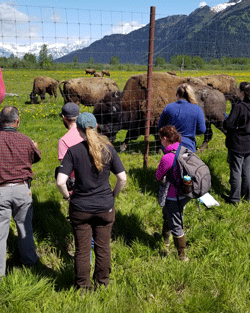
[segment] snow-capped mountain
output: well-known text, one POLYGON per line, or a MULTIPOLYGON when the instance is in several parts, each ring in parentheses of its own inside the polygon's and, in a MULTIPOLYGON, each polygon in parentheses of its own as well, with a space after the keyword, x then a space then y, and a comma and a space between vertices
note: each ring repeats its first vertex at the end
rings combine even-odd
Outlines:
MULTIPOLYGON (((92 46, 99 45, 101 42, 100 52, 95 54, 95 61, 97 62, 101 56, 107 55, 102 51, 112 51, 111 54, 116 55, 118 46, 123 44, 121 38, 113 35, 111 36, 104 36, 101 40, 97 40, 90 45, 90 42, 86 39, 78 40, 68 43, 65 37, 65 43, 36 42, 31 44, 19 44, 3 42, 0 42, 0 57, 8 57, 12 54, 21 59, 27 52, 38 56, 41 49, 42 45, 47 44, 48 54, 51 54, 54 59, 58 59, 62 62, 67 59, 72 61, 77 50, 89 51, 84 58, 77 53, 78 61, 85 62, 93 53, 93 51, 97 51, 96 48, 91 49, 92 46), (114 51, 112 49, 112 45, 109 44, 116 38, 119 38, 117 42, 113 45, 114 51), (103 45, 104 41, 107 45, 106 50, 103 45)), ((250 0, 229 0, 228 2, 220 4, 210 8, 205 1, 201 1, 199 8, 189 15, 198 14, 200 10, 206 10, 211 13, 212 10, 212 18, 216 18, 218 12, 225 11, 233 9, 235 5, 240 6, 244 3, 250 1, 250 0)), ((138 28, 137 32, 146 30, 148 33, 147 26, 138 28)), ((129 38, 131 32, 127 32, 127 33, 123 39, 129 38)), ((122 54, 121 58, 125 56, 123 49, 125 47, 121 47, 122 54)), ((180 32, 182 32, 184 26, 180 25, 180 32)), ((183 21, 188 17, 184 15, 182 17, 183 21)), ((176 21, 175 29, 179 27, 179 25, 176 21)), ((173 37, 176 41, 175 34, 178 32, 174 32, 173 37)), ((108 62, 108 60, 100 60, 100 62, 108 62)), ((207 19, 204 19, 204 26, 207 22, 207 19)), ((193 28, 188 27, 192 33, 193 28)), ((131 60, 125 59, 125 63, 131 60)), ((132 50, 130 45, 128 51, 132 50)), ((200 25, 196 27, 200 30, 200 25)), ((197 29, 195 32, 197 36, 197 29)), ((209 14, 209 20, 211 17, 209 14)), ((147 55, 146 51, 144 55, 147 55)), ((165 58, 169 60, 169 57, 165 58)), ((140 62, 140 59, 136 62, 140 62)), ((133 33, 134 35, 135 29, 133 33)), ((108 58, 110 58, 109 54, 108 58)))
POLYGON ((241 2, 243 0, 232 0, 230 1, 229 1, 225 3, 219 4, 211 8, 211 10, 215 12, 216 13, 217 13, 224 10, 229 7, 241 2))
POLYGON ((38 56, 42 46, 45 44, 47 45, 48 53, 52 55, 54 60, 55 59, 61 57, 79 49, 81 49, 88 46, 89 44, 90 43, 86 40, 80 41, 78 40, 71 44, 57 43, 54 44, 46 42, 39 42, 33 43, 29 45, 18 45, 11 43, 0 43, 0 56, 3 57, 9 57, 12 53, 16 57, 20 58, 21 59, 26 53, 30 53, 35 55, 38 56))

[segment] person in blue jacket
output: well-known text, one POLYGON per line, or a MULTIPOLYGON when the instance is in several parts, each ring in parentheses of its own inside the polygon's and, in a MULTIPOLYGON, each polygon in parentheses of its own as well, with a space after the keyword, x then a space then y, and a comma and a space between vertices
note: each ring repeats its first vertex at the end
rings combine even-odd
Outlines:
POLYGON ((197 101, 192 87, 185 83, 177 87, 177 101, 169 104, 165 107, 160 117, 158 127, 159 131, 163 126, 170 125, 174 126, 180 134, 182 139, 181 144, 195 153, 196 147, 196 142, 195 135, 203 134, 206 130, 205 119, 204 113, 201 107, 197 105, 197 101))

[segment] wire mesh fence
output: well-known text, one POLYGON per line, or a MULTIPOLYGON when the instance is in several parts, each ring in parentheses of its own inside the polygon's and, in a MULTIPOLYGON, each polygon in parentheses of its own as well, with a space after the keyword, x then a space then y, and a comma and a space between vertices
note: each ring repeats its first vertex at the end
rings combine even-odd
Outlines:
MULTIPOLYGON (((131 153, 143 153, 147 97, 147 62, 148 58, 150 9, 148 13, 117 11, 101 11, 34 6, 18 6, 5 3, 0 5, 2 12, 0 22, 1 46, 0 64, 2 68, 7 94, 1 106, 10 105, 18 106, 21 116, 20 130, 38 142, 47 170, 44 171, 43 165, 36 164, 40 182, 51 182, 54 168, 58 165, 57 156, 58 139, 66 133, 60 114, 62 105, 67 101, 77 102, 80 106, 80 112, 94 112, 101 131, 110 138, 117 149, 131 153), (37 103, 31 103, 30 95, 35 77, 50 77, 58 81, 57 96, 48 101, 49 95, 38 97, 37 103), (71 79, 81 79, 82 89, 66 89, 71 79), (109 86, 115 86, 115 91, 109 86)), ((217 77, 212 81, 211 75, 222 73, 212 68, 206 71, 196 62, 198 54, 207 60, 216 59, 222 55, 213 38, 220 36, 222 41, 226 39, 227 33, 215 28, 206 30, 207 38, 194 37, 193 41, 181 37, 196 23, 202 22, 202 16, 198 21, 189 16, 181 25, 183 32, 176 26, 180 21, 163 14, 158 14, 156 9, 155 51, 154 62, 162 55, 168 63, 161 67, 154 69, 153 80, 149 151, 154 154, 159 150, 158 123, 160 115, 166 105, 176 100, 176 91, 179 84, 187 83, 195 87, 198 104, 202 106, 209 126, 213 124, 223 133, 222 125, 223 115, 227 110, 225 95, 228 100, 231 93, 236 92, 237 82, 248 79, 243 72, 240 78, 237 70, 227 71, 228 81, 217 77), (166 41, 163 35, 174 26, 177 28, 166 41), (222 93, 221 99, 214 99, 214 88, 222 93), (171 57, 179 58, 180 62, 170 63, 171 57), (189 61, 194 62, 190 70, 186 69, 189 61), (191 45, 199 47, 194 53, 191 45), (208 73, 211 78, 203 78, 208 73), (213 97, 213 106, 210 102, 213 97), (165 33, 160 30, 166 29, 165 33), (227 85, 228 90, 224 90, 227 85)), ((228 58, 234 56, 235 43, 227 42, 223 54, 228 58)), ((207 142, 212 138, 211 129, 204 137, 207 142)), ((242 49, 248 49, 249 44, 247 40, 242 49)), ((37 88, 41 94, 44 85, 37 88)), ((197 141, 202 143, 203 138, 197 141)))

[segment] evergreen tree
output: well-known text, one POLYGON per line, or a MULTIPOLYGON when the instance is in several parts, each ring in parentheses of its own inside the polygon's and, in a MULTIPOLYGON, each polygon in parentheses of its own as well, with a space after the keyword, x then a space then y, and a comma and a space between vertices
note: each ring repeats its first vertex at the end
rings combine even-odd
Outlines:
POLYGON ((35 55, 30 53, 26 53, 21 61, 21 66, 25 68, 33 68, 37 66, 37 59, 35 55))
POLYGON ((37 64, 37 60, 35 55, 30 53, 26 53, 23 58, 23 60, 32 64, 37 64))
POLYGON ((95 65, 94 64, 94 59, 92 56, 90 59, 89 57, 88 64, 91 66, 95 65))
POLYGON ((53 58, 51 54, 48 55, 48 51, 47 46, 45 43, 41 48, 40 53, 39 51, 38 63, 41 68, 50 68, 54 63, 53 58))
POLYGON ((113 55, 110 61, 110 65, 119 65, 120 64, 119 57, 117 56, 114 57, 113 55))
POLYGON ((205 63, 205 61, 199 56, 193 56, 192 59, 192 68, 195 69, 202 69, 204 67, 205 63))
POLYGON ((166 62, 164 58, 160 57, 157 57, 155 62, 155 66, 158 67, 162 67, 163 69, 166 65, 166 62))
POLYGON ((76 55, 75 55, 73 59, 73 64, 74 68, 78 68, 79 66, 78 59, 76 55))
POLYGON ((75 55, 73 59, 73 63, 76 64, 78 64, 78 59, 76 55, 75 55))

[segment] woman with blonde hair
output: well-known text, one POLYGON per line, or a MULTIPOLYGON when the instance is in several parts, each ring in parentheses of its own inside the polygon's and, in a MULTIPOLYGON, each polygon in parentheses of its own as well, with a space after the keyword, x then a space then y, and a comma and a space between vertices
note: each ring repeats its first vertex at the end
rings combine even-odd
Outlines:
POLYGON ((69 148, 61 164, 57 180, 57 186, 64 199, 70 202, 69 211, 69 215, 75 238, 75 261, 76 283, 77 288, 88 289, 92 288, 90 277, 90 261, 91 237, 93 232, 95 259, 95 268, 93 276, 95 286, 102 285, 107 286, 111 269, 110 240, 112 227, 115 217, 114 199, 124 187, 126 182, 126 175, 124 167, 116 151, 107 138, 97 133, 96 130, 97 123, 93 114, 89 113, 81 113, 76 120, 77 129, 84 140, 76 145, 69 148), (71 197, 66 186, 66 182, 73 169, 75 173, 75 186, 71 197), (109 179, 110 172, 116 175, 117 181, 112 192, 109 179))
POLYGON ((177 95, 177 101, 169 104, 165 107, 161 115, 159 120, 158 129, 160 129, 164 126, 169 125, 175 126, 177 130, 181 135, 181 144, 189 149, 195 153, 196 148, 196 144, 195 135, 203 134, 206 131, 205 118, 203 111, 199 105, 198 106, 194 91, 192 87, 186 83, 184 83, 177 88, 176 97, 177 95))

